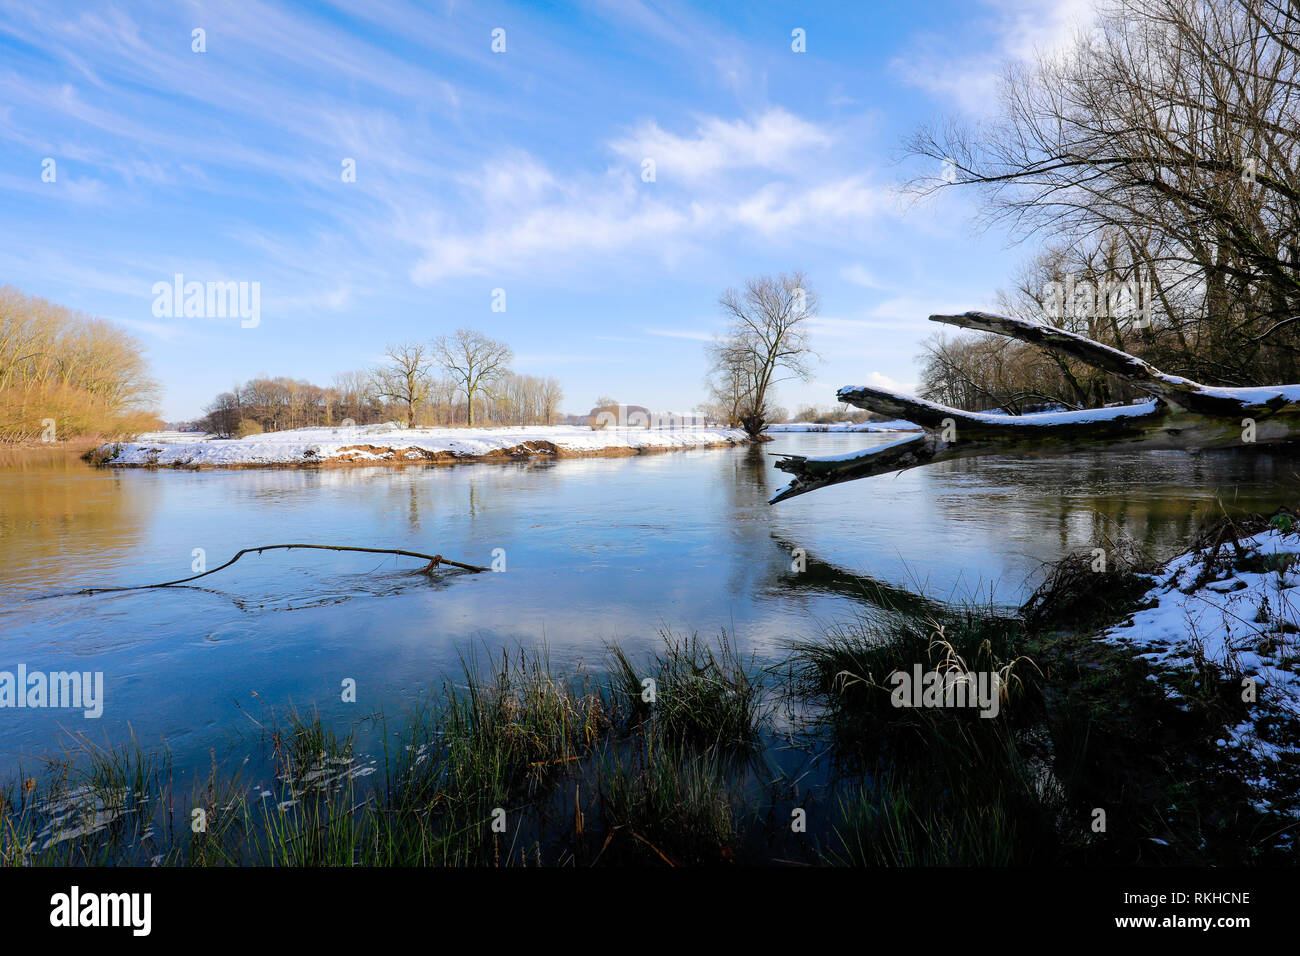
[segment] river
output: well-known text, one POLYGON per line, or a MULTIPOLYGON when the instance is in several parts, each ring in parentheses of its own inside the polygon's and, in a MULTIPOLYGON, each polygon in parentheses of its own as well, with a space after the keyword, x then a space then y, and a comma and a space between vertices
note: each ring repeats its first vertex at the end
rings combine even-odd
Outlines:
POLYGON ((861 611, 864 578, 945 599, 973 597, 1009 606, 1019 604, 1037 582, 1042 564, 1122 530, 1158 556, 1173 554, 1207 514, 1268 509, 1297 499, 1295 462, 1262 454, 1154 452, 1047 459, 985 458, 952 462, 826 489, 771 507, 766 502, 786 481, 773 467, 775 452, 826 456, 893 440, 894 436, 786 433, 761 448, 712 449, 620 458, 528 463, 306 470, 96 470, 63 451, 0 453, 0 670, 103 672, 104 714, 96 720, 68 710, 0 709, 0 780, 67 746, 78 733, 99 744, 166 742, 178 763, 199 766, 211 750, 236 750, 264 708, 312 710, 339 721, 366 711, 396 712, 458 666, 462 654, 545 644, 560 670, 579 660, 599 666, 606 641, 620 642, 635 654, 657 645, 661 629, 711 636, 725 628, 744 653, 775 661, 786 640, 815 637, 819 627, 861 611), (308 551, 251 555, 195 587, 77 596, 76 588, 164 581, 189 574, 198 548, 211 568, 245 547, 292 542, 402 548, 504 567, 504 572, 425 579, 412 559, 308 551), (356 681, 357 704, 343 703, 341 686, 356 681))

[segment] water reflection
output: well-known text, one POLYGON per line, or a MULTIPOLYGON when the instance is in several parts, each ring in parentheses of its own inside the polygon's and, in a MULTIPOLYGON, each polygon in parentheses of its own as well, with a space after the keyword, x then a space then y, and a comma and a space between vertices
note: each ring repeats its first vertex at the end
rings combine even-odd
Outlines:
POLYGON ((817 623, 845 619, 876 598, 897 601, 920 589, 933 599, 975 595, 1017 605, 1036 583, 1041 563, 1123 531, 1157 556, 1172 553, 1205 518, 1219 512, 1270 511, 1300 490, 1294 462, 1261 454, 1160 452, 1053 459, 993 458, 954 462, 834 487, 772 507, 766 502, 786 481, 772 453, 837 454, 890 437, 788 434, 763 447, 682 452, 629 458, 405 468, 369 467, 307 471, 100 471, 58 455, 0 463, 0 666, 105 671, 105 716, 93 723, 46 711, 0 713, 0 771, 18 755, 46 753, 67 727, 110 742, 130 732, 200 757, 261 703, 313 707, 342 718, 353 712, 338 698, 341 679, 356 679, 362 709, 397 708, 456 666, 467 646, 548 645, 556 665, 601 659, 604 641, 622 642, 634 654, 655 645, 659 628, 710 635, 726 627, 743 651, 774 658, 788 640, 814 636, 817 623), (374 556, 294 552, 250 556, 196 588, 85 597, 66 593, 82 587, 165 580, 189 574, 194 548, 203 548, 211 568, 244 547, 295 541, 405 548, 487 565, 500 547, 508 571, 432 582, 413 574, 415 561, 374 556), (803 573, 790 567, 795 548, 807 554, 803 573))

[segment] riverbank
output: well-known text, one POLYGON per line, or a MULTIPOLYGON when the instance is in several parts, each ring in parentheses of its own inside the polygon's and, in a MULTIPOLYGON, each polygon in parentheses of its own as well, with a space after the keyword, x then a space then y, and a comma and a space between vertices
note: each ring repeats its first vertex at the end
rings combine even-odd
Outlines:
POLYGON ((1137 600, 1135 613, 1102 634, 1102 640, 1129 649, 1151 668, 1152 680, 1176 706, 1190 710, 1213 706, 1224 718, 1223 730, 1214 740, 1225 762, 1247 782, 1255 807, 1300 821, 1300 597, 1300 529, 1292 512, 1280 511, 1271 517, 1224 523, 1204 535, 1196 548, 1172 560, 1149 577, 1153 585, 1137 600))
POLYGON ((726 447, 747 444, 750 440, 741 429, 690 428, 662 430, 631 428, 593 429, 577 426, 526 426, 495 428, 403 428, 392 422, 381 425, 299 429, 255 435, 239 439, 219 439, 195 433, 166 432, 143 435, 133 441, 100 445, 90 453, 95 463, 113 467, 235 468, 248 467, 308 467, 387 464, 415 464, 627 456, 674 450, 726 447))

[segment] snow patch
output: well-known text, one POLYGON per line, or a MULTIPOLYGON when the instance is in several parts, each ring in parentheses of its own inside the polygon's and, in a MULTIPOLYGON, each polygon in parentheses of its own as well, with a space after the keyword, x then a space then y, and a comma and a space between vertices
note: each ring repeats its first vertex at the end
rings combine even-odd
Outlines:
MULTIPOLYGON (((1146 593, 1131 621, 1102 633, 1103 640, 1129 647, 1153 665, 1158 674, 1196 669, 1198 656, 1218 666, 1225 674, 1240 674, 1257 682, 1258 703, 1249 704, 1251 716, 1233 729, 1220 745, 1248 752, 1259 775, 1251 781, 1260 808, 1296 813, 1295 794, 1281 792, 1275 782, 1284 763, 1293 763, 1300 754, 1300 744, 1284 730, 1281 736, 1268 730, 1278 718, 1300 720, 1300 589, 1300 564, 1293 556, 1300 555, 1300 533, 1276 528, 1222 547, 1217 562, 1204 552, 1189 552, 1170 561, 1154 579, 1160 582, 1146 593)), ((1179 699, 1178 692, 1156 677, 1170 698, 1179 699)))
POLYGON ((525 426, 494 428, 404 428, 392 422, 371 426, 297 429, 250 436, 242 439, 220 439, 195 433, 161 432, 140 435, 136 441, 118 443, 119 452, 106 463, 112 466, 151 465, 207 466, 296 464, 337 461, 387 462, 472 459, 507 456, 554 457, 566 455, 633 454, 645 451, 745 444, 749 439, 741 429, 687 427, 679 429, 614 428, 595 431, 583 426, 525 426))

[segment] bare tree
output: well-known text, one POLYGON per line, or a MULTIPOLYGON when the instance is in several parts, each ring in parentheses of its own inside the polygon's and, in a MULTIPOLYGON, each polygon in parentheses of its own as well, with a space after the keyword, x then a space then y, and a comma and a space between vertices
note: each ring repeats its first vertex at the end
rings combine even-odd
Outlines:
POLYGON ((930 160, 928 174, 911 183, 919 193, 971 184, 985 194, 985 222, 1006 221, 1023 237, 1045 235, 1081 255, 1099 234, 1130 264, 1150 272, 1157 308, 1149 338, 1117 343, 1113 328, 1080 328, 1081 334, 1153 360, 1169 371, 1215 384, 1246 385, 1293 378, 1300 369, 1300 54, 1297 4, 1265 0, 1108 0, 1095 29, 1062 54, 1008 71, 1002 87, 1000 117, 973 130, 951 122, 939 129, 923 129, 910 141, 913 154, 930 160))
POLYGON ((221 392, 205 409, 205 415, 201 423, 204 429, 222 438, 234 437, 241 418, 241 409, 237 388, 236 392, 221 392))
POLYGON ((711 370, 706 379, 707 399, 699 407, 709 418, 733 427, 740 425, 749 389, 750 377, 739 362, 731 361, 734 356, 727 356, 720 341, 710 344, 711 370))
POLYGON ((522 425, 535 424, 553 424, 562 392, 556 379, 506 372, 498 377, 493 396, 485 411, 486 416, 498 423, 522 425))
POLYGON ((505 343, 492 339, 475 330, 460 328, 451 336, 443 336, 435 341, 434 348, 439 364, 465 396, 467 407, 467 425, 474 426, 474 405, 476 397, 480 395, 491 397, 494 385, 507 371, 514 352, 505 343))
POLYGON ((388 364, 375 369, 373 373, 374 392, 378 395, 396 402, 405 407, 408 427, 414 426, 417 407, 427 399, 431 385, 430 371, 434 361, 425 344, 408 342, 388 346, 385 354, 388 360, 388 364))
POLYGON ((374 376, 364 371, 351 371, 336 374, 333 379, 333 391, 337 394, 338 410, 338 418, 342 421, 350 420, 355 424, 367 424, 378 420, 380 412, 378 398, 374 391, 374 376))
POLYGON ((550 425, 555 424, 559 417, 560 404, 564 396, 563 390, 558 381, 551 377, 547 377, 542 383, 539 397, 540 407, 542 414, 542 424, 550 425))
POLYGON ((815 355, 808 342, 807 322, 817 314, 820 302, 800 271, 774 277, 764 276, 748 279, 742 292, 730 288, 718 300, 729 322, 725 335, 709 346, 711 393, 715 401, 753 437, 759 437, 770 415, 769 402, 773 385, 789 377, 809 380, 815 355))

